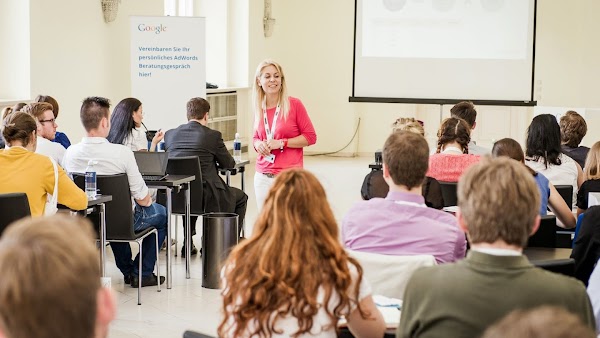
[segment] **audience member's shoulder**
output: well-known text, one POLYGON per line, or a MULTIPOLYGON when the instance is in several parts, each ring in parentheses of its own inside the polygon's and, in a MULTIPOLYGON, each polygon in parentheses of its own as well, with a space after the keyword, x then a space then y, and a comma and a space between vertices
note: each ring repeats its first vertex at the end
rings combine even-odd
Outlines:
POLYGON ((454 272, 457 271, 458 263, 447 263, 443 264, 418 268, 413 274, 410 278, 412 284, 419 287, 426 287, 429 285, 436 285, 438 284, 442 286, 448 284, 443 281, 448 281, 448 277, 454 272))
POLYGON ((583 283, 577 279, 573 277, 567 276, 562 274, 554 273, 537 267, 531 270, 537 275, 535 278, 537 280, 543 280, 545 285, 547 285, 557 290, 565 290, 571 292, 577 292, 586 293, 586 289, 583 283))

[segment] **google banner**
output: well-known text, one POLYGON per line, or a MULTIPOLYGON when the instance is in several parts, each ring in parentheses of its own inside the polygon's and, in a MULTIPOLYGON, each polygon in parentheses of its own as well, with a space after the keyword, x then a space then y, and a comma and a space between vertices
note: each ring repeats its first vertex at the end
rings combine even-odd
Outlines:
POLYGON ((205 18, 193 17, 151 17, 131 16, 130 21, 131 51, 131 90, 132 96, 139 99, 143 105, 145 125, 150 129, 155 130, 161 129, 165 131, 186 122, 186 102, 193 97, 206 97, 205 80, 206 75, 205 40, 205 18))

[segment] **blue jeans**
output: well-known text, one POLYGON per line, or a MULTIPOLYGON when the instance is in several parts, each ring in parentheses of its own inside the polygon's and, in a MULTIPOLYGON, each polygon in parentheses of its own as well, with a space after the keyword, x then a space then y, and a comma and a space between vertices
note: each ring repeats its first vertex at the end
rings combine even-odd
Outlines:
MULTIPOLYGON (((134 214, 134 222, 133 226, 135 233, 150 227, 156 228, 158 232, 158 239, 159 247, 163 243, 167 233, 167 221, 166 208, 160 204, 154 203, 147 207, 143 207, 136 204, 134 214)), ((138 274, 139 253, 132 262, 131 258, 132 254, 130 244, 128 243, 110 243, 115 257, 116 265, 125 276, 138 274)), ((153 273, 156 260, 155 235, 151 234, 143 240, 142 249, 142 276, 149 276, 153 273)))

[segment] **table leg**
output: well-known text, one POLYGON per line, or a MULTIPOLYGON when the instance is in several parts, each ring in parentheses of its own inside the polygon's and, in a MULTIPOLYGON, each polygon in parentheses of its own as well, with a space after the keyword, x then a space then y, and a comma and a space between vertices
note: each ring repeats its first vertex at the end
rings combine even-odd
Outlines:
POLYGON ((185 191, 185 195, 186 207, 185 211, 186 223, 186 244, 185 242, 186 248, 186 279, 190 279, 190 265, 191 247, 192 239, 191 241, 190 207, 190 190, 191 186, 190 183, 187 183, 187 188, 185 191))
POLYGON ((241 189, 244 193, 245 191, 245 170, 241 170, 241 189))
POLYGON ((167 250, 167 271, 166 275, 167 283, 167 289, 172 289, 172 267, 171 252, 172 248, 171 241, 171 228, 172 206, 172 189, 168 187, 166 188, 167 206, 167 238, 166 242, 167 250))
POLYGON ((100 240, 101 262, 101 276, 106 278, 105 264, 106 266, 106 229, 105 210, 105 206, 104 202, 99 204, 100 226, 100 240))

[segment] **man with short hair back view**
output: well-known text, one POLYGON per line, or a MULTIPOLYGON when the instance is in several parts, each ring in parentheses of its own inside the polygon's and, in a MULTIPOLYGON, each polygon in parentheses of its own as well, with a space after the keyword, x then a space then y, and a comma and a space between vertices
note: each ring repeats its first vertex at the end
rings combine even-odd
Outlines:
MULTIPOLYGON (((86 135, 79 144, 72 145, 67 149, 64 159, 64 167, 70 173, 84 173, 89 161, 94 159, 97 163, 94 167, 98 175, 112 175, 125 173, 128 177, 129 186, 134 202, 134 220, 133 229, 137 232, 150 227, 156 228, 158 232, 158 242, 161 246, 166 236, 167 221, 166 208, 159 204, 153 203, 147 187, 139 171, 133 152, 127 147, 123 145, 110 143, 106 138, 110 129, 109 111, 110 103, 108 99, 100 97, 88 97, 83 102, 80 113, 81 122, 86 131, 86 135)), ((129 243, 111 243, 116 264, 124 276, 124 283, 138 288, 138 260, 141 254, 138 254, 132 262, 132 253, 129 243)), ((163 275, 158 282, 157 276, 153 273, 156 260, 155 235, 151 234, 143 240, 142 265, 142 286, 150 286, 165 282, 163 275)))
POLYGON ((29 103, 22 108, 22 111, 27 113, 33 117, 37 125, 37 140, 36 153, 47 156, 55 160, 60 165, 64 167, 63 159, 65 151, 65 148, 59 143, 54 142, 57 126, 51 104, 44 102, 39 103, 29 103))
MULTIPOLYGON (((469 101, 464 101, 458 103, 451 108, 451 116, 465 120, 469 126, 471 135, 476 126, 476 122, 477 112, 473 103, 469 101)), ((476 155, 485 155, 491 153, 490 149, 489 149, 476 145, 472 138, 468 145, 468 153, 476 155)))
MULTIPOLYGON (((190 156, 198 156, 201 168, 203 185, 203 199, 206 212, 233 212, 239 215, 239 229, 242 229, 246 211, 248 196, 241 190, 227 185, 218 173, 218 168, 231 168, 235 167, 235 161, 225 146, 221 133, 208 127, 208 119, 210 104, 203 98, 197 97, 189 100, 186 107, 188 123, 179 126, 166 132, 164 137, 165 149, 171 158, 190 156)), ((193 237, 195 233, 197 216, 192 216, 190 229, 193 237)), ((192 241, 192 255, 198 252, 192 241)), ((182 256, 185 256, 185 248, 182 248, 182 256)))
POLYGON ((416 271, 408 281, 404 294, 401 319, 397 331, 397 337, 480 337, 487 327, 515 309, 528 309, 543 305, 559 306, 575 314, 590 328, 595 329, 595 321, 590 302, 583 284, 576 279, 534 267, 522 253, 530 235, 535 233, 540 223, 539 208, 540 194, 533 177, 522 164, 508 158, 485 159, 468 169, 458 183, 458 207, 457 218, 460 227, 466 232, 472 247, 466 258, 456 263, 424 268, 416 271))
POLYGON ((109 323, 114 319, 116 310, 115 300, 110 289, 101 287, 100 278, 100 267, 91 224, 83 218, 61 215, 48 217, 24 219, 13 224, 4 232, 0 241, 0 269, 2 275, 0 285, 0 337, 21 338, 96 338, 107 337, 109 323))
POLYGON ((429 164, 428 145, 423 136, 409 131, 398 131, 391 134, 385 142, 383 150, 383 178, 389 186, 389 192, 385 199, 375 198, 355 203, 342 220, 342 236, 346 247, 352 250, 389 255, 411 255, 426 254, 433 255, 438 263, 452 262, 464 258, 466 247, 465 235, 458 227, 455 217, 448 213, 427 207, 422 192, 422 186, 429 164))

